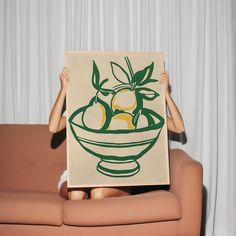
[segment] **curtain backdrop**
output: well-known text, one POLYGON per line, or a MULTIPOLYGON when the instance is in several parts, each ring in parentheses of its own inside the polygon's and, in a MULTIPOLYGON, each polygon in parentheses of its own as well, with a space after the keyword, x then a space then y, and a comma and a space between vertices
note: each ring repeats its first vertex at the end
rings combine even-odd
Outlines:
POLYGON ((173 147, 181 147, 194 158, 202 163, 204 167, 204 190, 205 207, 203 220, 206 224, 203 228, 208 236, 236 236, 236 154, 235 141, 236 127, 235 123, 236 117, 235 95, 236 59, 236 26, 236 4, 234 0, 117 0, 7 0, 0 0, 0 123, 47 123, 50 112, 60 87, 58 75, 63 66, 64 50, 126 51, 163 51, 166 59, 166 67, 170 74, 170 81, 172 88, 172 95, 178 106, 184 118, 188 140, 187 144, 183 146, 172 142, 173 147))

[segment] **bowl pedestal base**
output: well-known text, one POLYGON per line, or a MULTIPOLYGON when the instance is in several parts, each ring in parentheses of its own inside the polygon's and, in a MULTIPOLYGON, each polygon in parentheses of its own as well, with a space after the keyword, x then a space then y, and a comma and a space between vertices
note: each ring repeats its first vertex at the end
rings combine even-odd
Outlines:
POLYGON ((140 170, 140 164, 136 161, 125 162, 119 161, 121 162, 116 161, 116 162, 107 161, 103 160, 104 161, 100 161, 97 166, 97 171, 98 171, 103 174, 112 177, 119 177, 117 178, 124 177, 129 177, 137 174, 140 170))

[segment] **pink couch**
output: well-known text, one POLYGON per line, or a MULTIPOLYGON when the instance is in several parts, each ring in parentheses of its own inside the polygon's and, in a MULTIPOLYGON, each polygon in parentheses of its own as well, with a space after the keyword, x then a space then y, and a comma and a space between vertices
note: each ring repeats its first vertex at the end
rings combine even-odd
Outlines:
POLYGON ((169 190, 154 190, 130 196, 116 198, 75 201, 65 200, 58 196, 57 185, 59 178, 66 165, 66 146, 63 140, 63 132, 53 136, 49 133, 47 125, 0 125, 0 235, 7 236, 38 236, 51 235, 82 236, 86 235, 119 236, 143 235, 148 236, 173 236, 177 235, 192 236, 200 234, 202 191, 202 165, 191 158, 182 150, 170 150, 170 158, 171 184, 169 190))

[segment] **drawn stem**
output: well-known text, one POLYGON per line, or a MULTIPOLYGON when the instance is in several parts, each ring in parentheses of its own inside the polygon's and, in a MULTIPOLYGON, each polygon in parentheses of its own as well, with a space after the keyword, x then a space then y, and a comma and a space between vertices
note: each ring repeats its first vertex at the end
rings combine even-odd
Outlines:
MULTIPOLYGON (((126 62, 131 76, 132 79, 133 78, 134 73, 129 59, 128 57, 125 57, 126 62)), ((132 80, 131 78, 131 82, 132 80)))
POLYGON ((98 99, 99 90, 97 90, 95 97, 95 103, 99 102, 97 101, 98 99))

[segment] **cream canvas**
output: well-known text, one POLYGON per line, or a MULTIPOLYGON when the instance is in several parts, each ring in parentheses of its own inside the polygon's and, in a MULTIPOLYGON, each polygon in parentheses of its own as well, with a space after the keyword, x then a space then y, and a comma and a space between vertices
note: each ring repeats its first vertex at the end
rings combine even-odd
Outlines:
POLYGON ((164 69, 164 59, 162 53, 109 52, 87 52, 67 51, 65 55, 65 66, 70 70, 70 80, 67 93, 67 166, 69 174, 68 187, 124 186, 169 184, 169 172, 168 149, 165 99, 162 86, 158 80, 160 74, 164 69))

